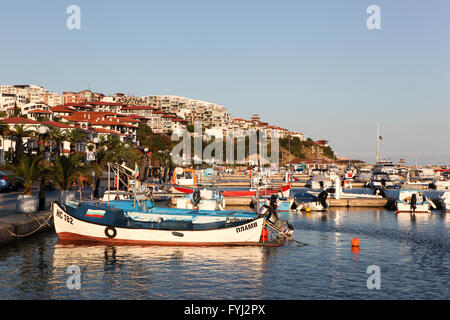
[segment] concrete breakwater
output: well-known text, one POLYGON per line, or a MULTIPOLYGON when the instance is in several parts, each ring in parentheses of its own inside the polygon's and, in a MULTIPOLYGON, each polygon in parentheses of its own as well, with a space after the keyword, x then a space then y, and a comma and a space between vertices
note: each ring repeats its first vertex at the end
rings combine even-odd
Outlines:
POLYGON ((32 215, 22 214, 18 214, 8 215, 0 218, 0 245, 6 244, 12 242, 16 240, 25 238, 46 230, 52 229, 52 211, 43 211, 32 215))

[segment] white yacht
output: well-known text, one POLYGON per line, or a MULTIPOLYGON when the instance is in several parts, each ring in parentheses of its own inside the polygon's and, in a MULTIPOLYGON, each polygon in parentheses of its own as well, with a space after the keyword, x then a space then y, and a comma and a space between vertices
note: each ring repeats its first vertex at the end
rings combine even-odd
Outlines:
POLYGON ((436 174, 430 185, 431 188, 441 190, 450 190, 450 170, 436 170, 436 174))
POLYGON ((450 212, 450 191, 445 191, 439 198, 439 203, 442 210, 442 211, 446 212, 450 212))

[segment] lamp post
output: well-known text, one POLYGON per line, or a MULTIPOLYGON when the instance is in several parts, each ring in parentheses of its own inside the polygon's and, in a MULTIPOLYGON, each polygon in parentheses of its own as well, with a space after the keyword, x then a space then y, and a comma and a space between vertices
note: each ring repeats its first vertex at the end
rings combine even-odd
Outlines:
MULTIPOLYGON (((95 187, 94 188, 93 193, 92 195, 94 199, 98 199, 99 197, 99 193, 100 177, 96 176, 96 172, 94 170, 92 173, 95 187)), ((95 152, 97 152, 98 144, 100 143, 100 139, 97 137, 96 136, 93 140, 93 141, 95 145, 95 152)), ((98 159, 97 154, 95 154, 95 160, 97 164, 98 159)))
MULTIPOLYGON (((39 154, 43 155, 45 152, 45 148, 46 136, 49 131, 48 127, 46 126, 41 126, 38 128, 39 138, 43 137, 42 138, 42 142, 41 144, 39 140, 39 154)), ((39 196, 39 205, 38 210, 45 210, 45 195, 46 197, 45 190, 45 177, 43 176, 42 175, 40 183, 39 196)))

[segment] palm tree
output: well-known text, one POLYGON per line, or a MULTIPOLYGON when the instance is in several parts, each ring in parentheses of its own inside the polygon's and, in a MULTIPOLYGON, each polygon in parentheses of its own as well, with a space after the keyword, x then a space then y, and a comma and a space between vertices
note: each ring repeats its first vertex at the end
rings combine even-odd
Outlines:
POLYGON ((18 164, 13 168, 16 175, 24 179, 23 183, 24 187, 23 194, 26 195, 32 195, 32 190, 31 188, 33 183, 38 180, 43 175, 45 170, 41 163, 40 163, 42 159, 41 156, 33 156, 35 157, 27 156, 22 156, 18 164))
POLYGON ((60 130, 59 128, 55 128, 51 127, 49 133, 49 139, 52 140, 55 145, 55 153, 58 157, 60 155, 61 149, 61 144, 62 142, 68 140, 67 133, 65 130, 60 130))
POLYGON ((73 129, 67 133, 67 139, 69 140, 70 144, 70 152, 71 154, 74 152, 75 148, 75 144, 81 142, 85 142, 87 141, 87 137, 86 136, 83 132, 76 128, 74 129, 73 129))
POLYGON ((35 133, 35 131, 30 129, 26 129, 24 125, 25 124, 20 124, 15 127, 15 131, 10 131, 11 138, 15 141, 16 145, 15 144, 15 149, 14 162, 18 162, 24 153, 25 148, 24 150, 23 138, 26 137, 33 136, 35 133))
POLYGON ((50 173, 50 179, 57 185, 60 190, 70 190, 72 182, 76 179, 83 173, 84 169, 80 161, 83 156, 74 154, 76 155, 70 155, 69 157, 56 155, 56 164, 49 169, 50 173))
POLYGON ((0 122, 0 135, 2 139, 0 145, 1 148, 6 152, 4 145, 4 136, 9 134, 9 129, 8 125, 2 122, 0 122))

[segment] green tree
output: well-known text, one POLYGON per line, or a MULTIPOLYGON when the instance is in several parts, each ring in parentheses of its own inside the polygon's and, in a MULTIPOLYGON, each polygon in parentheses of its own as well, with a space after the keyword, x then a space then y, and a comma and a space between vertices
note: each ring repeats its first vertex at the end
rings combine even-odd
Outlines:
POLYGON ((39 180, 44 173, 45 169, 41 162, 42 158, 39 156, 30 157, 32 156, 23 156, 17 165, 13 167, 15 175, 24 179, 24 187, 23 194, 28 195, 32 195, 32 185, 35 181, 39 180))
POLYGON ((71 185, 74 179, 79 179, 80 175, 86 172, 85 168, 82 161, 84 156, 80 154, 73 154, 68 157, 57 155, 55 159, 56 161, 55 165, 49 168, 49 178, 52 182, 56 184, 60 190, 71 190, 71 185))
POLYGON ((15 152, 13 162, 17 163, 21 160, 20 159, 24 153, 25 150, 23 142, 23 138, 33 136, 35 135, 35 131, 30 129, 26 129, 24 125, 25 124, 20 124, 15 127, 15 130, 11 131, 10 130, 10 135, 13 140, 14 142, 15 140, 15 152))

